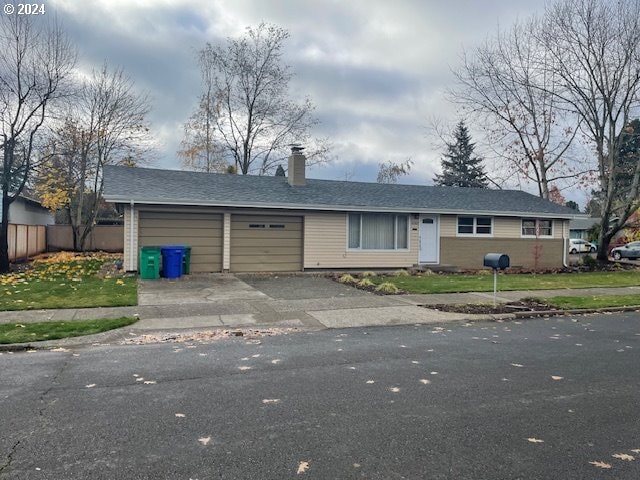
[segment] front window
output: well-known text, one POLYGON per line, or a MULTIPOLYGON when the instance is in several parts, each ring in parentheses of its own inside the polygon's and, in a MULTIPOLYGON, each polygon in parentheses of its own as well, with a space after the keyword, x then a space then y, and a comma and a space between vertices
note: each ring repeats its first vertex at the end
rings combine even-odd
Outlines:
POLYGON ((553 235, 552 220, 544 219, 522 219, 522 236, 529 237, 550 237, 553 235))
POLYGON ((493 223, 491 217, 475 217, 459 216, 457 219, 457 231, 458 235, 467 235, 490 236, 492 235, 492 227, 493 223))
POLYGON ((348 247, 351 249, 374 250, 383 250, 408 249, 408 233, 409 223, 407 215, 350 213, 348 219, 348 247))

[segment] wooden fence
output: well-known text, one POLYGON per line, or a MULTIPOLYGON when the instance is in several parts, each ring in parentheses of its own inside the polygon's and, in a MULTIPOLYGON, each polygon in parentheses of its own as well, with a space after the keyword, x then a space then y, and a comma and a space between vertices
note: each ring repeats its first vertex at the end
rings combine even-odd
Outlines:
POLYGON ((26 259, 29 257, 45 252, 47 247, 46 236, 46 227, 43 225, 34 225, 8 224, 8 238, 9 260, 13 262, 26 259))
MULTIPOLYGON (((124 227, 121 225, 96 225, 87 240, 85 246, 86 250, 93 251, 98 250, 112 252, 122 252, 124 249, 124 227)), ((49 225, 47 228, 47 251, 73 250, 73 235, 71 225, 49 225)))

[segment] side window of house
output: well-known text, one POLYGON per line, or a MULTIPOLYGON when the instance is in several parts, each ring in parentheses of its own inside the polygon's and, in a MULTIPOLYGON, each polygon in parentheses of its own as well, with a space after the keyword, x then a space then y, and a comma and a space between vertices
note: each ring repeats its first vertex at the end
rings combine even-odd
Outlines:
POLYGON ((356 213, 350 213, 348 216, 348 249, 376 250, 385 250, 408 249, 408 236, 409 222, 408 215, 356 213))
POLYGON ((538 237, 550 237, 553 235, 552 220, 546 219, 522 219, 522 236, 538 237))
POLYGON ((467 235, 488 236, 492 235, 492 217, 475 217, 459 216, 457 219, 457 231, 458 235, 467 235))

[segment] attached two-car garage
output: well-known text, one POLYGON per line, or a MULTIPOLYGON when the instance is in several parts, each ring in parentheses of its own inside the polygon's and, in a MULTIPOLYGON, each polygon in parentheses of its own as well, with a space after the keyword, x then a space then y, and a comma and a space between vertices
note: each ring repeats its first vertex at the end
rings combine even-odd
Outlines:
MULTIPOLYGON (((303 216, 262 215, 242 215, 231 214, 229 238, 230 250, 229 267, 231 272, 277 272, 302 270, 303 254, 303 216)), ((138 240, 139 246, 178 245, 188 245, 192 247, 191 258, 191 272, 219 272, 223 270, 223 252, 224 224, 223 214, 219 213, 167 212, 161 211, 139 211, 138 240)))

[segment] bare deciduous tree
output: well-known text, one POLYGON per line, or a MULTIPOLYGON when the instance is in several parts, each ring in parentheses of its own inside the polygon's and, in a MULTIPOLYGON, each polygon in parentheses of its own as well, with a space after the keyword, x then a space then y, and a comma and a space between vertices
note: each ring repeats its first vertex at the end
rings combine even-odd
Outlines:
POLYGON ((282 48, 289 35, 285 29, 273 25, 261 24, 254 28, 248 28, 245 35, 237 39, 230 38, 224 46, 206 45, 199 55, 200 66, 207 71, 203 78, 211 80, 218 110, 215 116, 217 133, 220 142, 224 147, 226 159, 242 174, 254 173, 267 174, 287 157, 290 144, 297 143, 306 145, 308 163, 312 164, 327 160, 328 146, 326 140, 313 138, 310 130, 318 123, 313 114, 314 107, 309 98, 300 103, 290 100, 289 83, 292 77, 291 69, 283 63, 282 48))
POLYGON ((410 159, 405 160, 407 161, 396 163, 390 160, 383 163, 379 163, 378 167, 377 180, 375 180, 379 183, 395 184, 398 182, 398 178, 409 174, 414 162, 410 159))
POLYGON ((216 97, 213 58, 207 54, 206 49, 198 53, 198 61, 200 65, 202 86, 203 90, 197 108, 184 126, 184 137, 181 143, 181 147, 177 152, 185 169, 211 173, 215 172, 222 173, 227 171, 229 164, 224 154, 225 150, 224 146, 218 139, 216 135, 220 106, 216 97))
POLYGON ((9 206, 23 190, 34 167, 34 153, 39 141, 39 133, 50 109, 66 92, 64 84, 75 64, 75 52, 60 26, 56 24, 35 24, 28 15, 1 15, 0 20, 0 123, 1 135, 0 153, 2 160, 0 175, 0 189, 2 193, 2 219, 0 231, 0 273, 9 272, 8 234, 9 206))
POLYGON ((562 180, 575 179, 589 172, 589 168, 569 159, 570 148, 577 133, 579 120, 561 109, 555 90, 559 88, 557 74, 552 67, 556 59, 547 52, 535 34, 540 27, 540 22, 534 19, 523 23, 517 23, 507 32, 500 32, 472 51, 463 53, 463 64, 455 73, 459 85, 450 91, 450 97, 465 108, 486 131, 489 143, 500 158, 499 165, 503 167, 505 179, 516 176, 525 181, 531 181, 536 184, 539 196, 548 199, 551 184, 562 180))
POLYGON ((566 0, 554 4, 547 9, 543 25, 538 34, 540 42, 552 57, 553 73, 560 86, 552 92, 564 106, 581 120, 581 128, 593 148, 597 162, 602 211, 602 220, 598 237, 598 260, 606 260, 608 243, 640 205, 640 160, 630 169, 620 154, 622 144, 629 141, 629 137, 640 134, 630 125, 640 106, 640 2, 636 0, 623 0, 612 2, 605 0, 566 0), (628 184, 623 193, 619 188, 622 183, 628 184))
POLYGON ((103 168, 106 164, 134 165, 140 161, 148 151, 150 142, 149 131, 146 118, 150 110, 149 100, 147 96, 136 91, 134 83, 121 69, 110 70, 106 64, 99 70, 94 70, 89 78, 84 81, 79 94, 70 105, 65 121, 55 130, 50 142, 50 154, 41 172, 38 189, 44 203, 51 209, 67 208, 74 237, 74 249, 84 250, 86 241, 94 227, 102 200, 103 184, 103 168))

